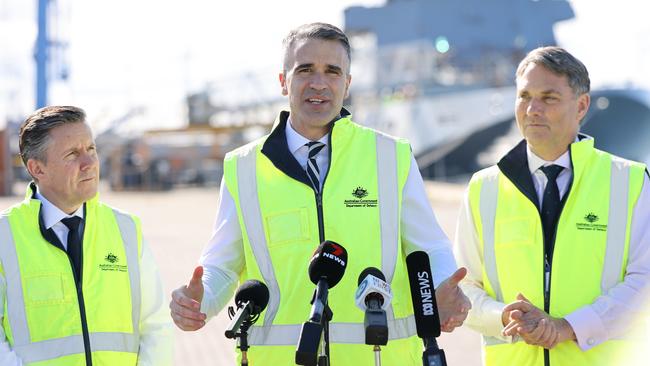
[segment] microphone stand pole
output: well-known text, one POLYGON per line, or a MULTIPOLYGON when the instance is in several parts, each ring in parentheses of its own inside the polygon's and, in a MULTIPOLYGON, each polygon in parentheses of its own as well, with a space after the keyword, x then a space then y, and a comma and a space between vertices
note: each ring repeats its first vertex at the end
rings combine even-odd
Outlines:
POLYGON ((238 309, 236 313, 232 307, 228 309, 233 318, 231 323, 225 333, 227 338, 233 338, 237 339, 237 346, 240 350, 242 355, 241 362, 241 366, 245 366, 249 365, 247 355, 247 351, 250 347, 247 338, 247 331, 257 319, 257 317, 244 317, 243 312, 250 306, 250 301, 247 301, 238 309))
POLYGON ((238 348, 240 349, 242 357, 241 360, 241 366, 245 366, 249 365, 247 357, 247 351, 249 347, 247 339, 247 330, 242 330, 239 336, 238 343, 238 348))
POLYGON ((381 366, 381 357, 380 355, 381 349, 379 345, 374 345, 373 349, 375 357, 375 366, 381 366))
POLYGON ((323 325, 323 336, 321 344, 321 353, 318 359, 318 366, 330 366, 329 333, 329 323, 333 317, 333 313, 331 309, 328 304, 326 304, 323 313, 322 323, 323 325))

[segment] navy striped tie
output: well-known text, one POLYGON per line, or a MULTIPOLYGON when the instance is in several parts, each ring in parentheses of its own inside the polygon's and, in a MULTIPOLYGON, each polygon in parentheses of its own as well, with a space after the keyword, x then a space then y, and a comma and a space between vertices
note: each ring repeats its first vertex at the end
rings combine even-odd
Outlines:
POLYGON ((320 192, 320 183, 319 179, 320 175, 320 171, 316 161, 316 157, 319 152, 325 147, 325 144, 318 141, 312 141, 304 145, 308 147, 308 157, 306 171, 309 178, 316 192, 320 192))

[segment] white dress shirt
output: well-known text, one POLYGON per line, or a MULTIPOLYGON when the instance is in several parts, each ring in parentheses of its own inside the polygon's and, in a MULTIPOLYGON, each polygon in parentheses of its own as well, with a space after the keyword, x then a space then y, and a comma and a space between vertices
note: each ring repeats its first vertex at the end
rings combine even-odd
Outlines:
MULTIPOLYGON (((234 201, 223 180, 220 189, 220 200, 212 236, 204 250, 199 261, 205 268, 203 280, 205 292, 201 306, 201 311, 207 314, 209 318, 217 314, 226 304, 234 293, 241 272, 244 266, 244 258, 242 236, 234 201)), ((456 271, 456 265, 448 238, 440 227, 429 204, 422 178, 414 158, 412 158, 408 177, 403 190, 401 221, 403 250, 406 254, 420 250, 427 252, 430 258, 434 282, 436 286, 456 271)), ((307 157, 307 148, 303 146, 308 140, 296 132, 288 121, 285 133, 290 151, 302 166, 306 167, 307 157)), ((322 183, 329 165, 329 146, 325 146, 318 154, 316 158, 319 165, 322 183)), ((327 144, 329 134, 318 140, 327 144)))
MULTIPOLYGON (((148 245, 143 239, 140 263, 141 293, 140 346, 137 366, 171 366, 173 350, 173 330, 158 269, 148 245)), ((36 198, 42 202, 41 211, 45 228, 52 228, 63 246, 67 248, 67 240, 68 228, 60 222, 63 218, 78 216, 83 219, 84 215, 83 205, 70 216, 48 201, 37 189, 36 198)), ((11 348, 2 327, 0 327, 0 366, 23 366, 22 362, 11 348)), ((4 303, 6 292, 6 283, 4 275, 0 274, 0 304, 4 303)), ((0 322, 3 316, 0 312, 0 322)))
MULTIPOLYGON (((631 230, 628 260, 624 280, 599 297, 592 303, 577 309, 565 317, 575 332, 578 346, 585 351, 603 342, 626 333, 634 320, 644 308, 645 292, 650 281, 650 181, 646 174, 641 194, 634 209, 631 230)), ((458 221, 454 250, 459 264, 468 268, 468 273, 461 287, 472 303, 472 308, 465 323, 473 329, 485 335, 511 342, 513 338, 500 336, 503 326, 501 318, 503 309, 506 304, 497 301, 484 292, 482 279, 483 257, 476 232, 468 197, 466 193, 458 221)), ((570 158, 568 151, 553 162, 543 160, 528 149, 527 153, 529 167, 540 203, 547 180, 546 175, 538 168, 553 164, 565 167, 558 177, 557 182, 561 198, 566 194, 572 174, 570 158)))

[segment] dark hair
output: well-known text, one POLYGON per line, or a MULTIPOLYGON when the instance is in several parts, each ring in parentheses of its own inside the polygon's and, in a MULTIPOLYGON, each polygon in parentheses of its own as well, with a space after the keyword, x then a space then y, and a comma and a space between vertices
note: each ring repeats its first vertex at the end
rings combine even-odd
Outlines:
POLYGON ((564 49, 560 47, 540 47, 529 52, 524 59, 520 62, 516 72, 516 76, 520 77, 531 63, 543 66, 557 75, 562 75, 566 76, 569 84, 576 96, 590 92, 590 81, 588 72, 584 64, 564 49))
POLYGON ((337 41, 344 47, 349 61, 351 61, 351 49, 349 41, 345 33, 335 26, 330 24, 317 22, 317 23, 304 24, 290 31, 283 41, 283 68, 286 68, 286 61, 289 50, 293 47, 294 43, 299 40, 310 39, 337 41))
POLYGON ((23 163, 27 166, 28 159, 35 159, 46 163, 46 156, 45 152, 49 142, 49 132, 56 127, 68 123, 85 123, 86 115, 83 109, 72 106, 49 106, 40 109, 31 114, 22 124, 19 133, 19 145, 20 153, 23 163))

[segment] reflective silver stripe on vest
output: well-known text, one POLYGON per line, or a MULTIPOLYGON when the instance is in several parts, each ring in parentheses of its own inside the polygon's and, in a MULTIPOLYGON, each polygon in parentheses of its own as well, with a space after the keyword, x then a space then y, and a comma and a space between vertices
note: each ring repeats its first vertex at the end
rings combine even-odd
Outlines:
MULTIPOLYGON (((399 203, 398 180, 397 149, 395 140, 378 133, 376 135, 376 155, 379 211, 380 223, 381 257, 381 271, 385 275, 387 283, 391 283, 394 275, 396 264, 399 239, 399 203)), ((386 313, 388 321, 395 318, 392 304, 387 309, 386 313)))
POLYGON ((26 317, 24 294, 22 287, 22 283, 15 245, 8 217, 5 216, 0 219, 0 260, 3 266, 6 286, 6 294, 5 298, 7 305, 7 312, 9 315, 9 324, 13 333, 14 344, 28 344, 30 341, 30 334, 26 317))
MULTIPOLYGON (((132 217, 117 210, 113 210, 122 238, 125 248, 128 271, 130 279, 131 298, 132 306, 132 323, 134 336, 139 339, 139 326, 141 306, 141 286, 140 271, 138 249, 138 240, 136 223, 132 217)), ((94 344, 91 343, 91 349, 95 351, 94 344)))
POLYGON ((381 270, 385 276, 388 283, 392 282, 395 270, 399 239, 399 211, 398 174, 396 142, 392 139, 380 134, 376 134, 376 152, 378 183, 378 195, 380 222, 380 230, 382 250, 381 270))
MULTIPOLYGON (((22 283, 16 249, 8 218, 3 216, 0 220, 0 259, 5 273, 6 289, 7 312, 13 336, 13 344, 12 348, 25 363, 38 362, 73 354, 84 353, 84 345, 82 335, 78 335, 53 339, 32 343, 26 317, 22 283)), ((91 351, 109 351, 137 353, 139 347, 140 287, 137 233, 135 223, 131 217, 114 210, 115 216, 124 242, 131 285, 133 330, 135 334, 119 333, 90 333, 91 351)))
MULTIPOLYGON (((22 345, 14 345, 13 349, 20 357, 25 364, 49 360, 73 354, 79 354, 83 355, 85 351, 82 334, 63 338, 54 339, 22 345)), ((119 333, 90 333, 90 340, 92 352, 105 351, 124 352, 137 353, 139 348, 139 338, 133 334, 119 333)))
POLYGON ((624 252, 626 245, 626 232, 628 215, 629 199, 629 179, 630 169, 628 164, 613 157, 611 164, 610 195, 607 232, 607 243, 601 280, 601 290, 603 294, 620 282, 620 276, 622 272, 624 252))
POLYGON ((237 160, 237 171, 238 193, 244 224, 244 229, 248 236, 250 245, 263 278, 263 281, 267 286, 269 290, 269 300, 264 318, 264 325, 270 327, 278 311, 281 296, 271 259, 266 240, 257 190, 256 159, 257 151, 257 147, 254 147, 237 160))
MULTIPOLYGON (((248 340, 250 345, 256 345, 275 346, 279 345, 290 346, 294 346, 298 343, 298 339, 301 331, 302 324, 293 324, 291 325, 281 325, 259 326, 253 325, 249 330, 249 335, 248 340)), ((334 343, 365 344, 365 327, 363 323, 330 323, 330 341, 334 343)), ((408 338, 416 333, 415 321, 413 316, 408 316, 410 317, 393 320, 388 320, 389 336, 389 340, 408 338)))
POLYGON ((486 177, 482 183, 480 197, 480 211, 482 226, 483 247, 484 263, 487 277, 495 293, 497 301, 503 302, 503 297, 498 277, 495 248, 495 224, 498 194, 498 180, 499 174, 495 174, 494 176, 486 177))

